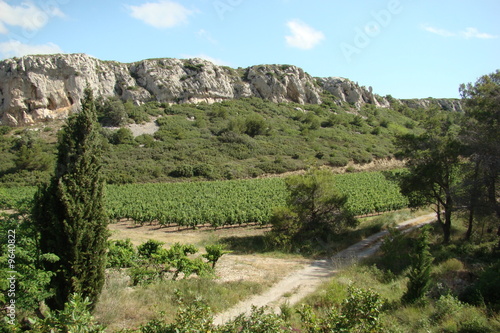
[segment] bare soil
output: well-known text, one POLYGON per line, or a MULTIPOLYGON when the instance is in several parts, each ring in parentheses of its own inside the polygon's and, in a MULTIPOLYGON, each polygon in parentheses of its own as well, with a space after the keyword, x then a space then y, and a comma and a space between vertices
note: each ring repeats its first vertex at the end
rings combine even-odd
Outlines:
MULTIPOLYGON (((224 312, 217 315, 214 320, 214 324, 222 324, 230 320, 243 313, 248 314, 253 306, 259 307, 268 306, 269 310, 273 312, 279 312, 280 305, 285 303, 292 305, 296 303, 309 294, 315 291, 317 287, 336 274, 340 270, 350 265, 374 254, 380 246, 382 238, 389 232, 381 231, 361 241, 338 253, 332 257, 313 261, 301 269, 292 272, 263 293, 241 302, 232 308, 224 312)), ((400 229, 407 230, 430 223, 435 220, 435 214, 433 213, 399 223, 398 226, 400 229)))
MULTIPOLYGON (((226 238, 243 238, 263 235, 269 229, 258 226, 234 227, 214 229, 209 227, 196 230, 186 229, 179 231, 177 227, 161 227, 155 224, 142 226, 134 225, 132 221, 123 221, 108 225, 111 233, 110 239, 130 239, 135 246, 139 245, 150 239, 161 241, 168 247, 176 243, 193 244, 199 247, 202 252, 205 245, 214 243, 226 238)), ((237 281, 241 280, 261 283, 268 286, 290 273, 313 261, 297 256, 288 256, 281 258, 272 257, 268 254, 257 253, 253 254, 238 254, 230 253, 221 257, 216 266, 217 281, 224 282, 237 281)))
MULTIPOLYGON (((318 260, 310 260, 295 256, 289 256, 282 258, 272 257, 268 254, 226 254, 219 261, 216 268, 216 274, 220 282, 244 280, 261 283, 269 288, 262 294, 253 296, 222 313, 217 314, 213 323, 222 324, 243 313, 249 313, 252 307, 268 306, 271 311, 278 312, 281 304, 286 303, 293 305, 309 294, 315 291, 318 286, 333 276, 340 270, 375 253, 381 244, 381 239, 386 235, 388 231, 381 231, 355 244, 331 257, 318 260)), ((205 245, 219 241, 224 238, 237 237, 242 238, 261 235, 268 229, 255 226, 217 229, 203 228, 198 230, 186 229, 178 232, 178 227, 162 228, 157 225, 136 226, 130 221, 123 221, 115 224, 111 224, 109 228, 112 233, 111 239, 123 239, 130 238, 134 244, 138 245, 150 239, 163 241, 168 247, 176 242, 194 244, 201 248, 205 245)), ((406 230, 426 224, 435 220, 435 214, 429 214, 399 223, 399 228, 406 230)))

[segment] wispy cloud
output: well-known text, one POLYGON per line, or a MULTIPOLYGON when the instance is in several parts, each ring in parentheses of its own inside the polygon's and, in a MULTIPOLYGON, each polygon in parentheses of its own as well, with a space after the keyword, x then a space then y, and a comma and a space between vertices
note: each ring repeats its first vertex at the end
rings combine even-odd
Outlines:
POLYGON ((143 22, 156 28, 170 28, 188 22, 188 17, 193 14, 193 11, 186 8, 180 4, 169 0, 161 0, 157 2, 150 2, 137 6, 130 5, 126 6, 129 10, 131 16, 143 22))
POLYGON ((444 37, 457 37, 467 39, 477 38, 478 39, 491 39, 498 38, 498 36, 480 32, 477 28, 471 27, 466 28, 464 31, 454 32, 445 29, 437 28, 426 24, 422 24, 421 28, 426 31, 444 37))
POLYGON ((431 33, 436 34, 443 37, 451 37, 456 36, 456 34, 447 30, 434 27, 427 25, 421 25, 422 29, 426 31, 431 33))
POLYGON ((316 30, 303 22, 299 20, 292 20, 287 22, 287 26, 290 30, 291 35, 285 36, 286 41, 289 46, 305 50, 308 50, 313 48, 326 38, 321 31, 316 30))
POLYGON ((19 57, 21 56, 39 54, 49 54, 62 53, 61 48, 57 45, 53 43, 50 43, 38 45, 33 45, 25 44, 15 40, 0 43, 0 58, 9 58, 17 56, 19 57))
POLYGON ((27 30, 34 31, 41 29, 46 25, 51 17, 65 17, 64 13, 56 6, 49 6, 43 9, 30 2, 24 2, 20 5, 11 5, 4 1, 0 1, 0 34, 7 34, 9 31, 8 26, 20 27, 27 30))
POLYGON ((460 32, 460 35, 464 38, 468 39, 472 38, 487 39, 491 39, 498 38, 498 36, 492 35, 487 33, 483 33, 479 32, 477 28, 469 27, 464 31, 460 32))

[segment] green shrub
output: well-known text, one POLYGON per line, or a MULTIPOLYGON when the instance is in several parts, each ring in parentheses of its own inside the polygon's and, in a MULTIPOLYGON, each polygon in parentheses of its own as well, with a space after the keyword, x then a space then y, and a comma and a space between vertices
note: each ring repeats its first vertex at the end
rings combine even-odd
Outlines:
POLYGON ((455 258, 451 258, 441 263, 433 268, 433 274, 440 276, 444 275, 450 272, 455 272, 460 271, 464 269, 464 264, 459 260, 455 258))
POLYGON ((116 144, 131 144, 135 143, 134 138, 132 131, 128 128, 124 127, 119 129, 115 132, 113 134, 111 138, 111 143, 116 144))
POLYGON ((500 308, 500 288, 497 286, 500 286, 500 262, 498 262, 490 266, 484 272, 480 274, 479 278, 474 284, 472 288, 480 295, 482 299, 487 305, 497 309, 500 308))
POLYGON ((137 250, 138 252, 139 257, 146 259, 151 259, 154 255, 159 253, 162 248, 162 245, 165 243, 155 240, 148 240, 148 241, 138 246, 137 250))
POLYGON ((107 263, 107 267, 120 268, 126 268, 134 266, 136 259, 136 252, 134 247, 129 238, 125 240, 116 240, 110 242, 108 248, 107 263))
POLYGON ((1 125, 0 128, 0 135, 4 135, 10 133, 10 132, 12 129, 11 127, 3 125, 1 125))
POLYGON ((435 310, 432 317, 435 321, 441 321, 445 316, 449 316, 453 317, 456 314, 461 311, 464 305, 458 299, 451 295, 443 295, 436 301, 435 306, 435 310))
POLYGON ((209 164, 203 163, 202 164, 198 164, 193 167, 193 175, 195 176, 204 177, 208 179, 212 179, 216 178, 215 175, 215 171, 213 166, 209 164))
POLYGON ((241 315, 233 320, 218 328, 218 332, 223 333, 280 333, 293 332, 293 330, 289 327, 281 316, 269 312, 268 314, 265 307, 258 308, 253 306, 249 316, 241 315))
POLYGON ((377 293, 370 290, 365 290, 356 288, 351 285, 348 289, 348 296, 342 303, 338 310, 334 305, 330 308, 328 313, 324 316, 318 316, 313 312, 311 307, 305 305, 299 312, 303 325, 308 333, 352 332, 379 332, 381 329, 379 318, 382 312, 384 302, 377 293))
POLYGON ((139 145, 143 145, 146 147, 150 147, 154 144, 155 140, 153 136, 149 134, 143 134, 136 137, 135 140, 139 145))
POLYGON ((459 333, 493 333, 494 329, 490 327, 490 326, 487 321, 483 318, 471 318, 466 321, 461 323, 460 324, 458 332, 459 333))
POLYGON ((189 178, 194 176, 195 175, 195 171, 192 165, 185 164, 177 167, 172 171, 168 174, 173 177, 185 178, 189 178))
POLYGON ((433 258, 430 252, 429 241, 429 233, 428 228, 424 227, 416 243, 412 255, 411 253, 412 261, 408 275, 409 280, 407 285, 408 289, 402 298, 402 302, 411 303, 416 301, 424 296, 430 287, 430 274, 433 258))
POLYGON ((269 127, 268 126, 265 119, 261 116, 257 114, 254 114, 249 116, 245 119, 244 126, 244 133, 252 137, 265 134, 269 131, 269 127))
POLYGON ((202 256, 207 259, 210 264, 211 262, 212 268, 213 269, 214 269, 217 262, 222 256, 222 255, 230 253, 232 251, 229 251, 225 250, 225 246, 222 244, 216 244, 212 245, 206 245, 205 249, 207 253, 202 256))
POLYGON ((310 245, 332 241, 331 237, 338 234, 350 227, 356 226, 358 222, 345 207, 348 198, 339 194, 334 186, 332 174, 327 171, 313 170, 304 175, 286 178, 286 184, 289 195, 286 209, 277 210, 271 218, 272 229, 269 241, 276 241, 276 246, 280 245, 290 248, 309 251, 314 250, 310 245))
POLYGON ((148 284, 152 283, 157 280, 160 276, 160 274, 157 269, 156 269, 152 267, 142 266, 137 266, 139 267, 134 267, 129 270, 129 273, 131 280, 132 285, 136 286, 137 285, 148 284))
POLYGON ((54 332, 71 333, 101 333, 105 332, 104 327, 97 324, 89 309, 91 303, 88 298, 83 299, 79 294, 73 294, 65 305, 63 310, 48 314, 45 319, 35 323, 33 329, 29 332, 38 333, 50 333, 54 332))
POLYGON ((190 277, 193 274, 203 277, 209 275, 211 272, 210 266, 200 258, 196 258, 192 259, 186 257, 182 257, 174 262, 172 266, 176 269, 176 270, 173 276, 173 280, 177 279, 181 273, 183 274, 185 279, 190 277))
POLYGON ((396 275, 397 275, 404 271, 410 264, 410 258, 409 251, 406 250, 412 247, 412 240, 404 235, 401 231, 396 228, 388 228, 389 235, 384 238, 380 249, 382 253, 382 256, 378 262, 378 266, 383 269, 390 271, 396 275))

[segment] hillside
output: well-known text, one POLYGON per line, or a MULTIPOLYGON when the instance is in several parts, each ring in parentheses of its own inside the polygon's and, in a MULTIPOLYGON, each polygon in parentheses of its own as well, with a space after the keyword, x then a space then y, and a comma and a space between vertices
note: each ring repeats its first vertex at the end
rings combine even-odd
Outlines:
MULTIPOLYGON (((226 179, 249 178, 305 169, 313 165, 319 166, 344 167, 351 163, 362 164, 395 157, 394 138, 399 134, 421 132, 420 121, 426 117, 428 111, 409 108, 400 102, 389 108, 380 108, 367 104, 357 110, 347 103, 343 103, 339 106, 333 96, 323 95, 323 104, 275 103, 254 97, 211 104, 176 104, 172 105, 150 102, 140 106, 118 100, 99 101, 100 122, 113 127, 103 127, 101 131, 105 139, 105 175, 109 183, 120 183, 207 179, 226 179), (130 127, 136 129, 140 123, 149 123, 155 132, 134 137, 130 127)), ((5 134, 0 137, 0 148, 3 157, 0 166, 0 182, 7 184, 36 184, 48 177, 53 168, 57 132, 61 121, 24 128, 3 127, 5 134)), ((459 113, 449 113, 450 118, 459 113)))
MULTIPOLYGON (((385 108, 390 107, 392 98, 375 95, 371 87, 366 88, 344 78, 333 77, 323 78, 313 78, 302 69, 291 65, 261 65, 235 69, 224 66, 218 66, 203 59, 150 59, 127 64, 110 61, 103 61, 84 54, 60 54, 44 56, 29 56, 4 60, 0 62, 0 119, 3 125, 16 126, 27 125, 46 120, 63 118, 77 109, 85 87, 88 83, 96 95, 105 98, 114 97, 124 101, 130 101, 137 105, 148 102, 173 103, 211 103, 243 98, 256 97, 277 103, 290 102, 301 104, 320 104, 324 102, 323 93, 330 93, 339 105, 346 102, 358 109, 367 104, 385 108)), ((443 109, 462 111, 459 100, 414 100, 402 101, 412 107, 429 107, 432 103, 443 109)))
MULTIPOLYGON (((380 97, 371 90, 343 78, 313 78, 298 67, 286 65, 264 65, 240 69, 218 66, 204 60, 152 59, 129 64, 103 61, 81 54, 47 56, 31 56, 0 61, 0 111, 2 122, 0 182, 4 184, 34 185, 47 180, 53 169, 57 132, 68 114, 76 110, 87 82, 94 91, 105 144, 105 175, 109 183, 122 183, 188 180, 208 180, 250 178, 305 169, 311 166, 345 167, 353 163, 362 164, 395 158, 394 139, 399 134, 421 132, 420 123, 433 110, 461 111, 460 101, 451 99, 398 100, 390 96, 380 97)), ((449 112, 449 117, 454 118, 459 112, 449 112)))

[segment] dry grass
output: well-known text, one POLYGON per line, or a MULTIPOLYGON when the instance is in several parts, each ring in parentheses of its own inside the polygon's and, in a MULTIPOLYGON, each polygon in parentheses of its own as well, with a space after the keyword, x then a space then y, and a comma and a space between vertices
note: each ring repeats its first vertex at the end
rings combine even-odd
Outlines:
MULTIPOLYGON (((252 295, 259 293, 290 273, 306 264, 309 260, 293 255, 282 255, 277 258, 272 254, 252 251, 243 253, 237 249, 234 253, 224 255, 217 264, 214 279, 200 279, 195 277, 187 280, 174 281, 166 280, 147 286, 130 287, 126 273, 109 269, 105 286, 95 312, 96 316, 100 323, 105 324, 110 332, 128 328, 136 328, 157 316, 160 311, 166 312, 166 319, 175 314, 178 306, 177 300, 180 294, 186 301, 201 296, 215 312, 219 312, 252 295)), ((249 243, 261 238, 268 229, 257 226, 218 229, 204 228, 196 230, 188 229, 178 231, 177 227, 161 228, 157 225, 135 226, 132 221, 123 221, 108 226, 112 233, 111 239, 130 239, 136 246, 150 239, 161 241, 168 247, 176 243, 193 244, 201 249, 207 245, 230 239, 229 244, 240 243, 249 243)))

